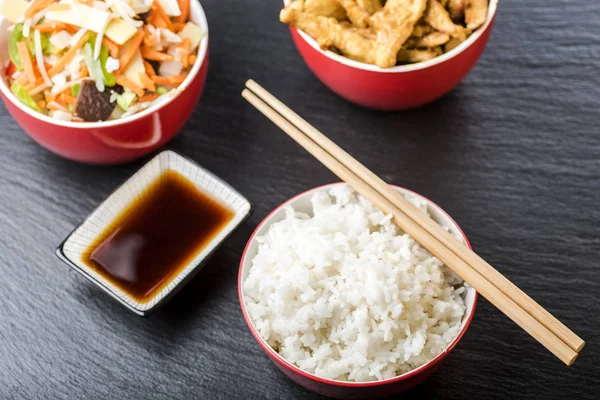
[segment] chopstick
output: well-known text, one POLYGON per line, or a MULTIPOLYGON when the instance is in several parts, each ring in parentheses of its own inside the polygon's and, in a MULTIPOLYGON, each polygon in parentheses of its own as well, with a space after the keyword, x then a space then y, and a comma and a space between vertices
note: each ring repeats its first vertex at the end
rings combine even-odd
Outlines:
POLYGON ((253 92, 246 89, 241 95, 338 176, 384 212, 393 215, 395 223, 453 270, 498 308, 566 364, 571 366, 585 342, 580 338, 477 255, 455 239, 429 217, 415 208, 412 204, 378 177, 251 79, 246 84, 253 92))
POLYGON ((478 271, 544 325, 551 330, 574 351, 579 352, 583 347, 585 342, 573 332, 474 252, 468 249, 424 213, 420 212, 405 198, 375 174, 338 146, 332 141, 259 85, 252 80, 248 80, 247 86, 275 110, 300 129, 307 136, 337 159, 356 174, 360 178, 392 202, 403 212, 434 236, 468 264, 475 266, 478 271))

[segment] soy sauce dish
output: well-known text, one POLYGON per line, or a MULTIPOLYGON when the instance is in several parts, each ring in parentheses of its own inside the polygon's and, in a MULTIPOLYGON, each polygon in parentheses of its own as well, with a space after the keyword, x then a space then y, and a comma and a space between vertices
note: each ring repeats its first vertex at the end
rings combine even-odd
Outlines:
POLYGON ((164 151, 154 158, 106 199, 57 249, 58 257, 136 314, 146 317, 170 297, 201 269, 207 259, 250 214, 251 206, 247 200, 223 181, 198 165, 170 151, 164 151))
MULTIPOLYGON (((287 376, 308 389, 324 395, 342 399, 388 396, 410 388, 427 378, 455 346, 467 329, 474 314, 477 292, 391 222, 391 216, 386 216, 343 182, 312 189, 289 200, 277 208, 262 221, 249 240, 240 263, 238 286, 241 309, 252 334, 269 357, 287 376)), ((406 189, 395 187, 398 191, 469 247, 466 237, 449 215, 431 201, 406 189)))

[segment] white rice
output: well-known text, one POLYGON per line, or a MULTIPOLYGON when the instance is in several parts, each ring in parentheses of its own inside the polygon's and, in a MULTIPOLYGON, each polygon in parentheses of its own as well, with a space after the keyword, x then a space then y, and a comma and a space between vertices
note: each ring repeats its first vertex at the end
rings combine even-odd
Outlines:
MULTIPOLYGON (((394 224, 391 219, 345 185, 338 185, 329 190, 317 192, 312 198, 313 217, 287 207, 285 219, 272 225, 264 236, 256 238, 260 245, 244 285, 245 304, 253 325, 264 340, 289 362, 308 372, 324 378, 343 381, 370 381, 391 378, 423 365, 441 353, 458 334, 466 308, 463 297, 465 288, 461 280, 446 267, 394 224)), ((416 198, 409 199, 426 213, 426 201, 416 198)))

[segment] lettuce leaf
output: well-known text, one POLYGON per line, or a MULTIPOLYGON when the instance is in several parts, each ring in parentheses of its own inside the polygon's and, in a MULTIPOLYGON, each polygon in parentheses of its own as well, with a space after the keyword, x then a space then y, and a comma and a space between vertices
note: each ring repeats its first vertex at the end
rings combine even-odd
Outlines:
POLYGON ((43 111, 39 107, 35 100, 28 94, 28 92, 23 89, 16 80, 11 86, 11 90, 20 101, 25 105, 33 110, 41 113, 43 111))

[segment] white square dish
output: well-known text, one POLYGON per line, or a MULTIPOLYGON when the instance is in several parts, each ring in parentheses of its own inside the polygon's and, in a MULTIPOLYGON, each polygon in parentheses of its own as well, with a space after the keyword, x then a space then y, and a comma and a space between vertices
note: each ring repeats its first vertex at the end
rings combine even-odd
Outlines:
POLYGON ((171 151, 164 151, 156 156, 119 187, 105 200, 70 234, 56 250, 57 254, 63 261, 136 314, 143 316, 148 315, 169 298, 200 270, 206 260, 251 213, 251 203, 225 182, 197 164, 171 151), (187 179, 200 191, 231 211, 233 216, 199 252, 195 255, 191 261, 182 266, 177 274, 163 287, 142 303, 130 295, 86 264, 83 259, 83 254, 108 226, 152 184, 165 172, 170 170, 175 171, 187 179))

